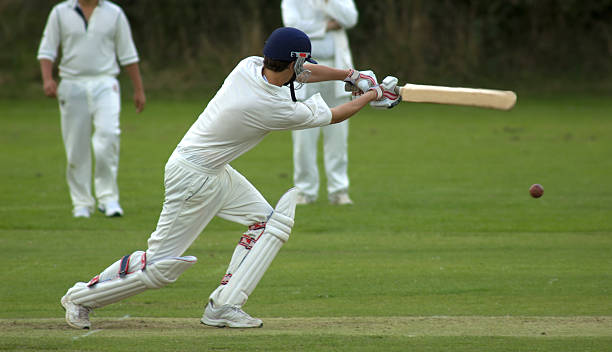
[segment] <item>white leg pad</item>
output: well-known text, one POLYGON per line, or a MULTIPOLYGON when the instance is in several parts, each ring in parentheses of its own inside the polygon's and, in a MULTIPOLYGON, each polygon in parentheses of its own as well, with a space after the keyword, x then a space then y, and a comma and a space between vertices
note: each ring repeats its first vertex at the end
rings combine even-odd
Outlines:
POLYGON ((250 226, 248 230, 243 233, 238 244, 235 249, 226 273, 221 281, 221 285, 226 285, 233 274, 243 262, 253 246, 262 235, 265 229, 266 223, 262 222, 250 226))
POLYGON ((147 264, 145 268, 129 274, 123 277, 118 277, 110 280, 99 282, 92 286, 83 285, 83 283, 78 283, 69 291, 71 302, 90 308, 99 308, 132 296, 151 288, 152 289, 160 288, 175 281, 183 272, 197 261, 197 257, 188 256, 186 257, 176 257, 164 258, 147 264))
POLYGON ((223 305, 227 304, 241 306, 244 304, 254 289, 282 246, 289 238, 290 233, 294 223, 296 200, 298 191, 294 188, 284 194, 279 201, 273 213, 268 221, 264 232, 229 281, 227 285, 220 287, 211 294, 211 299, 218 305, 223 305))
POLYGON ((148 288, 160 288, 176 281, 181 274, 190 267, 197 262, 197 258, 193 256, 188 256, 184 257, 177 257, 163 258, 154 262, 146 267, 145 270, 141 270, 142 274, 141 280, 143 281, 148 288))

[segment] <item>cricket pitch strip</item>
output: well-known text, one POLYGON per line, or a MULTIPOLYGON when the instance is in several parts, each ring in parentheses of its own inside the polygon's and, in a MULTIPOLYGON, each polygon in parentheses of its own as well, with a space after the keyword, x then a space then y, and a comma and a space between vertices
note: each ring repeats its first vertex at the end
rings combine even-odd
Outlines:
POLYGON ((0 319, 0 338, 27 335, 31 337, 39 337, 63 335, 72 336, 73 339, 84 338, 93 334, 97 336, 116 337, 139 335, 189 336, 195 334, 210 334, 216 336, 231 335, 240 331, 240 335, 300 335, 309 334, 357 336, 395 336, 412 337, 435 336, 495 336, 518 337, 612 337, 612 316, 582 316, 560 317, 524 316, 500 316, 496 317, 474 316, 428 316, 426 317, 339 317, 263 318, 264 326, 260 329, 224 329, 208 327, 199 323, 199 318, 147 318, 135 317, 113 318, 100 318, 92 317, 93 330, 76 330, 67 326, 63 318, 31 319, 0 319))

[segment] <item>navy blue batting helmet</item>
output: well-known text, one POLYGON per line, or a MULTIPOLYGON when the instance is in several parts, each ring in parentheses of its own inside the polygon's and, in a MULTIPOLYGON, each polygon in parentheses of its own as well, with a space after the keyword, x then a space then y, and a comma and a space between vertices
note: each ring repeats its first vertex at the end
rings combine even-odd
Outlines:
POLYGON ((312 63, 316 63, 316 61, 311 58, 311 43, 309 38, 305 33, 298 29, 290 27, 282 27, 273 31, 266 41, 264 47, 263 52, 264 56, 274 60, 289 62, 295 61, 299 56, 312 63))

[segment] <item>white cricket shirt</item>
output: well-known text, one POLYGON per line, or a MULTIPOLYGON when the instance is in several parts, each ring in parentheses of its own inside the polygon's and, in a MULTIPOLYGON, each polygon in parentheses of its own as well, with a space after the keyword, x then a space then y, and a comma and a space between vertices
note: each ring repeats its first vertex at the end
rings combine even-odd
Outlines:
POLYGON ((312 50, 312 55, 316 60, 333 58, 336 54, 336 47, 334 31, 327 31, 327 24, 330 19, 335 19, 345 29, 351 28, 356 25, 358 17, 358 13, 353 0, 281 0, 281 6, 283 22, 285 26, 298 28, 306 33, 311 40, 312 50))
POLYGON ((62 51, 61 60, 59 66, 59 75, 63 78, 74 78, 86 76, 108 75, 115 76, 119 73, 118 59, 122 66, 140 61, 133 41, 129 24, 125 15, 121 8, 108 0, 100 0, 98 5, 94 10, 87 23, 84 16, 78 12, 78 0, 69 0, 56 5, 52 10, 47 21, 43 34, 38 52, 37 58, 55 61, 57 57, 58 47, 61 43, 62 51))
POLYGON ((330 124, 332 116, 331 110, 318 93, 303 102, 292 102, 289 87, 280 87, 268 83, 262 75, 263 57, 250 57, 241 61, 225 80, 222 86, 178 145, 178 152, 188 160, 212 171, 217 171, 255 146, 271 131, 303 129, 322 126, 330 124))

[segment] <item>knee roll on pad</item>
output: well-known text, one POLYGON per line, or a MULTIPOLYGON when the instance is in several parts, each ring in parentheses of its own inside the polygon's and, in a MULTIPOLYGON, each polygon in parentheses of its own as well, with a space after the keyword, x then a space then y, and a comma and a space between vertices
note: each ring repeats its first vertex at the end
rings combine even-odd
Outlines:
POLYGON ((266 227, 266 232, 273 235, 279 239, 284 243, 288 240, 292 228, 294 224, 294 219, 290 217, 278 212, 274 212, 270 218, 266 227))
POLYGON ((148 288, 160 288, 168 284, 175 282, 183 272, 197 261, 197 258, 193 256, 188 256, 186 257, 177 257, 163 258, 154 262, 149 264, 145 270, 141 270, 142 277, 140 278, 148 288))
MULTIPOLYGON (((73 302, 90 308, 99 308, 132 296, 149 289, 153 289, 160 288, 175 281, 183 272, 197 261, 197 257, 187 256, 185 257, 174 257, 164 258, 148 263, 145 268, 124 276, 105 281, 101 281, 89 286, 79 283, 72 288, 70 293, 70 297, 73 302)), ((108 268, 111 269, 115 264, 108 268)))

